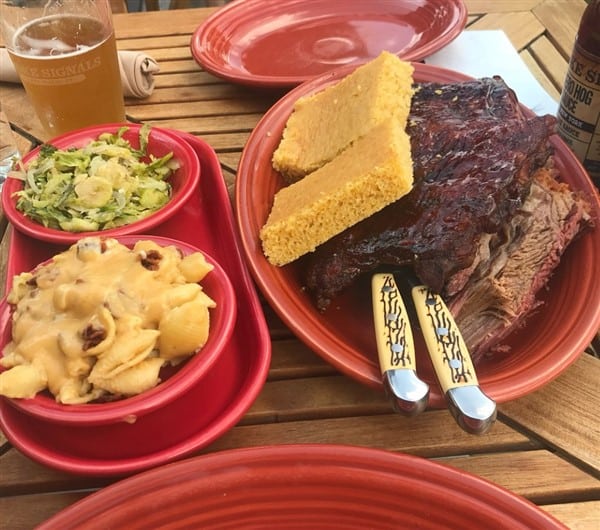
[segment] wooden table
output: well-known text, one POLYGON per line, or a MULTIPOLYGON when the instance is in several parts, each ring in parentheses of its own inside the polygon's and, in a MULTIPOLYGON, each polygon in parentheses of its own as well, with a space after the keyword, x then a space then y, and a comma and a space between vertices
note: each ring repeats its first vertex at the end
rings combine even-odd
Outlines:
MULTIPOLYGON (((489 434, 479 437, 468 435, 459 428, 446 410, 431 410, 412 420, 393 414, 384 396, 338 373, 294 337, 265 304, 272 341, 273 356, 267 384, 241 422, 202 453, 238 447, 288 443, 342 443, 381 448, 436 459, 486 478, 534 502, 574 529, 599 529, 600 521, 600 359, 586 353, 560 377, 537 392, 499 407, 499 419, 489 434)), ((250 133, 262 114, 275 102, 279 94, 251 90, 222 81, 201 70, 190 55, 190 35, 214 9, 199 9, 114 15, 120 49, 145 50, 159 61, 161 69, 154 94, 145 100, 127 100, 127 113, 134 119, 187 131, 206 139, 217 151, 228 187, 232 190, 240 154, 250 133)), ((469 11, 468 29, 503 29, 528 66, 550 94, 558 99, 578 22, 585 5, 582 0, 466 0, 469 11)), ((112 479, 80 478, 49 469, 23 456, 0 435, 0 527, 9 530, 29 529, 94 490, 111 483, 112 479)), ((34 139, 45 139, 20 86, 0 84, 1 105, 18 132, 21 151, 26 152, 34 139)))

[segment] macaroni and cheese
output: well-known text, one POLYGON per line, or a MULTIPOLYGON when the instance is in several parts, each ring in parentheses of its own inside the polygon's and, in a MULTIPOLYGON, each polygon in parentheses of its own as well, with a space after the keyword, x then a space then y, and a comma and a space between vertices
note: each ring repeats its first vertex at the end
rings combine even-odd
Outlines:
POLYGON ((203 290, 199 283, 213 268, 199 251, 185 256, 174 246, 162 247, 150 240, 139 240, 131 249, 114 239, 90 237, 83 239, 32 272, 16 276, 7 299, 14 307, 11 342, 5 347, 0 363, 6 370, 0 374, 0 395, 15 398, 30 398, 47 387, 58 402, 69 404, 84 403, 99 399, 135 395, 159 384, 159 370, 167 363, 176 364, 197 351, 206 343, 209 332, 209 309, 217 305, 203 290))

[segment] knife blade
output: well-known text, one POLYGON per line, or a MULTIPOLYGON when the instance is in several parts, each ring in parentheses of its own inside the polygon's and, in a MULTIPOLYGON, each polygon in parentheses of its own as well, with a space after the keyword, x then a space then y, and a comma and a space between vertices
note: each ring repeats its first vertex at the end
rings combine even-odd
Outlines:
POLYGON ((378 356, 385 392, 392 402, 394 410, 408 416, 412 416, 421 413, 427 406, 429 391, 429 386, 418 377, 416 371, 416 356, 412 331, 407 311, 393 274, 383 273, 377 273, 372 276, 371 285, 374 323, 378 356))
POLYGON ((441 296, 423 284, 411 272, 406 275, 411 291, 411 295, 422 333, 438 380, 447 399, 450 411, 461 428, 472 434, 483 434, 487 432, 496 419, 497 413, 496 403, 482 391, 479 385, 475 368, 468 349, 460 331, 451 313, 441 296))

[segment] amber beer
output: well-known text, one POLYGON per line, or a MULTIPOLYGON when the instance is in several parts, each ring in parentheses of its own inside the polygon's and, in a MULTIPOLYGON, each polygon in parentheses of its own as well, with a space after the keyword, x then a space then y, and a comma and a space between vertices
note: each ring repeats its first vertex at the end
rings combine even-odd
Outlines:
POLYGON ((15 33, 9 52, 30 100, 42 124, 51 137, 75 129, 94 124, 125 121, 125 111, 115 38, 112 27, 107 28, 105 23, 86 15, 58 14, 38 18, 26 24, 15 33))

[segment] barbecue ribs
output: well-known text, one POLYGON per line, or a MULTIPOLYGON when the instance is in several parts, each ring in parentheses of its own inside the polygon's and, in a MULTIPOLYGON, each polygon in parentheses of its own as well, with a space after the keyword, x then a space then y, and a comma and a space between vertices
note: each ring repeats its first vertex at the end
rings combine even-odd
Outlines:
POLYGON ((513 328, 517 319, 536 307, 535 293, 547 280, 565 247, 590 220, 585 200, 555 180, 552 168, 552 150, 548 140, 554 132, 555 120, 552 116, 526 117, 514 93, 500 77, 451 84, 424 83, 417 85, 407 128, 410 135, 415 178, 414 188, 408 195, 328 241, 304 258, 305 282, 319 309, 324 310, 335 296, 350 285, 362 274, 371 272, 383 265, 400 266, 410 265, 423 282, 444 295, 475 357, 496 346, 513 328))

